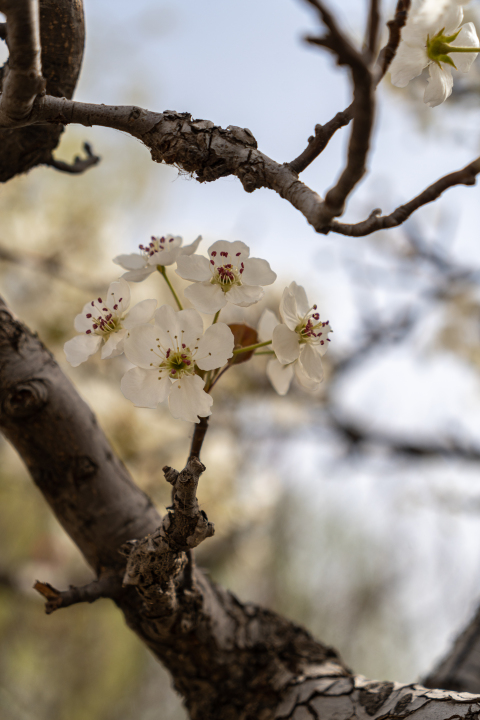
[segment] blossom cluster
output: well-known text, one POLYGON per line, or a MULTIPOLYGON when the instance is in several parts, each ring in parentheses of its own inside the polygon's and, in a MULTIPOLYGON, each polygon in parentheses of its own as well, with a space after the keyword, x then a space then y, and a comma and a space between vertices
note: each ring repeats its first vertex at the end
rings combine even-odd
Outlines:
POLYGON ((213 402, 210 390, 227 368, 260 352, 271 356, 267 364, 267 374, 275 390, 282 395, 287 392, 295 375, 303 389, 315 391, 323 379, 322 357, 327 350, 331 329, 328 321, 322 321, 316 305, 309 305, 304 288, 293 282, 284 290, 279 307, 280 321, 270 309, 263 312, 257 330, 243 325, 252 341, 245 345, 234 333, 238 325, 229 326, 219 320, 220 312, 229 304, 244 308, 254 305, 264 297, 264 287, 274 283, 277 277, 266 260, 250 256, 250 249, 242 242, 217 241, 208 249, 208 258, 196 253, 201 237, 185 248, 179 236, 152 237, 149 245, 139 245, 140 253, 116 256, 113 261, 127 271, 111 284, 105 296, 89 301, 75 319, 74 325, 79 334, 65 344, 66 359, 76 368, 101 348, 101 359, 112 358, 123 353, 132 366, 121 379, 121 391, 138 407, 156 408, 159 403, 166 402, 173 417, 196 423, 202 418, 210 415, 213 402), (177 308, 165 305, 158 308, 155 299, 144 300, 130 308, 130 290, 128 282, 141 282, 157 270, 167 283, 177 308), (168 276, 166 268, 176 263, 176 275, 192 283, 184 290, 184 296, 194 306, 185 310, 168 276), (215 315, 206 330, 200 313, 215 315))

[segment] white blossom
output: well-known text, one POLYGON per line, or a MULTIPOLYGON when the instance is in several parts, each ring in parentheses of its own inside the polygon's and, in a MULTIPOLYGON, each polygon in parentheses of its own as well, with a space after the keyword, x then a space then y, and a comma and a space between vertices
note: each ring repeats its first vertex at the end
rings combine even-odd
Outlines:
POLYGON ((247 307, 259 301, 264 295, 263 285, 270 285, 275 281, 276 275, 271 269, 268 261, 257 258, 249 258, 250 249, 241 241, 230 242, 221 240, 214 243, 208 250, 209 259, 199 255, 183 256, 178 258, 176 271, 179 276, 195 283, 184 290, 185 295, 200 312, 212 314, 217 312, 229 302, 238 306, 247 307))
POLYGON ((137 325, 148 322, 153 316, 157 304, 157 300, 147 299, 137 304, 127 312, 130 302, 130 290, 127 282, 121 278, 109 286, 105 301, 100 297, 87 303, 84 307, 82 312, 75 317, 74 328, 81 334, 65 343, 64 348, 67 360, 73 367, 77 367, 97 351, 104 342, 101 355, 102 359, 110 358, 120 355, 123 351, 124 340, 130 330, 137 325))
POLYGON ((275 390, 282 396, 287 393, 294 375, 305 389, 316 390, 323 379, 322 357, 325 353, 329 344, 328 334, 332 331, 328 322, 321 322, 316 304, 310 307, 304 288, 293 282, 284 290, 280 304, 280 313, 283 323, 279 323, 272 311, 265 311, 259 323, 258 331, 260 340, 265 341, 271 338, 276 357, 267 363, 267 374, 275 390))
POLYGON ((176 262, 179 256, 193 254, 197 249, 202 237, 200 236, 190 245, 182 247, 182 237, 168 235, 167 236, 157 237, 152 236, 150 243, 147 246, 139 245, 141 253, 137 253, 120 255, 114 258, 113 262, 119 265, 128 271, 122 277, 128 281, 139 282, 143 280, 160 267, 168 266, 176 262))
POLYGON ((199 418, 211 415, 212 397, 203 390, 205 382, 196 372, 196 367, 206 371, 222 367, 233 354, 234 338, 230 328, 223 323, 212 324, 204 333, 203 322, 198 312, 193 309, 175 311, 167 304, 156 310, 154 326, 146 324, 134 328, 125 341, 125 355, 136 367, 127 372, 121 382, 122 393, 138 407, 154 408, 168 398, 170 412, 176 418, 199 423, 199 418))
POLYGON ((435 107, 445 101, 451 95, 453 84, 452 67, 463 72, 468 72, 478 53, 472 48, 480 48, 480 43, 474 26, 471 22, 461 25, 463 18, 463 7, 469 0, 417 0, 409 14, 406 25, 402 30, 401 41, 390 67, 392 83, 398 87, 404 87, 414 78, 421 74, 422 70, 428 66, 430 75, 423 101, 431 107, 435 107))

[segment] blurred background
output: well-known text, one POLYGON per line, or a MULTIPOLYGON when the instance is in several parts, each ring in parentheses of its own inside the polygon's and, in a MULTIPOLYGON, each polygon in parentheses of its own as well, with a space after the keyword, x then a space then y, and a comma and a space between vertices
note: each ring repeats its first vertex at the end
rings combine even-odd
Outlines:
MULTIPOLYGON (((86 302, 119 276, 112 257, 135 250, 152 235, 181 234, 186 244, 203 234, 202 252, 216 239, 243 240, 255 256, 267 258, 279 277, 262 302, 243 315, 254 326, 265 306, 276 311, 283 288, 293 280, 302 285, 334 328, 322 390, 313 396, 294 386, 285 398, 277 397, 266 379, 264 357, 230 371, 214 392, 214 410, 202 457, 208 469, 200 485, 200 499, 217 534, 198 551, 198 562, 242 599, 264 604, 307 626, 321 640, 337 647, 353 670, 372 678, 413 682, 431 669, 475 610, 480 596, 480 262, 478 188, 457 187, 396 230, 359 239, 317 236, 297 211, 265 188, 248 196, 234 177, 204 185, 150 160, 148 151, 133 139, 106 129, 69 127, 55 156, 71 161, 87 140, 103 162, 79 178, 40 168, 0 188, 0 290, 11 307, 41 338, 93 409, 120 457, 162 512, 170 497, 160 469, 165 464, 183 468, 193 427, 172 419, 166 409, 138 410, 122 397, 118 383, 126 367, 124 359, 90 361, 75 370, 66 364, 62 345, 75 334, 72 321, 86 302)), ((262 151, 279 161, 291 160, 302 151, 317 122, 323 123, 350 101, 348 77, 327 54, 306 45, 301 38, 318 30, 316 15, 301 0, 205 0, 85 1, 87 40, 84 67, 75 98, 92 102, 138 104, 153 110, 189 111, 195 117, 250 128, 262 151)), ((7 720, 183 720, 187 717, 166 673, 128 629, 116 608, 107 600, 45 616, 41 599, 30 589, 37 578, 61 588, 90 581, 92 574, 54 519, 15 452, 0 439, 0 715, 7 720)), ((377 206, 388 213, 444 174, 463 166, 479 154, 480 60, 468 75, 456 78, 454 96, 434 111, 423 105, 424 75, 402 91, 382 82, 370 170, 350 204, 346 220, 361 221, 377 206)), ((342 166, 349 130, 342 130, 302 179, 321 194, 332 185, 342 166)), ((347 31, 361 44, 367 1, 339 0, 334 7, 347 31)), ((132 287, 133 302, 152 296, 168 301, 159 276, 132 287)), ((480 23, 480 3, 471 2, 467 17, 480 23)))

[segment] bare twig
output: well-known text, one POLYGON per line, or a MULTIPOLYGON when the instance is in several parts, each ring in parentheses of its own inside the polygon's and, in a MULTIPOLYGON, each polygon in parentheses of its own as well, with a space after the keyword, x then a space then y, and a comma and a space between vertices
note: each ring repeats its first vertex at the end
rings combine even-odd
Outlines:
POLYGON ((409 202, 399 207, 389 215, 382 216, 379 209, 373 210, 368 219, 362 222, 354 224, 344 224, 336 222, 331 223, 330 231, 345 235, 358 237, 368 235, 379 230, 399 226, 409 218, 419 208, 436 200, 446 190, 457 185, 476 185, 476 175, 480 172, 480 158, 478 158, 461 170, 449 174, 438 180, 409 202))
POLYGON ((42 76, 38 0, 0 0, 0 10, 7 17, 8 29, 9 61, 4 73, 2 92, 0 96, 0 125, 4 127, 15 126, 29 116, 35 99, 39 93, 43 93, 45 86, 45 81, 42 76))
POLYGON ((337 64, 348 65, 351 71, 354 85, 353 126, 350 139, 346 166, 335 186, 328 191, 324 202, 319 209, 317 216, 317 227, 320 231, 329 226, 331 220, 343 213, 346 199, 366 172, 366 162, 369 150, 375 110, 373 77, 366 60, 351 44, 338 27, 332 15, 320 0, 306 0, 318 10, 324 23, 329 31, 327 35, 319 38, 315 37, 306 38, 309 42, 327 48, 337 55, 337 64))
POLYGON ((192 439, 190 451, 190 458, 200 458, 200 453, 206 433, 208 429, 208 425, 209 417, 201 417, 199 423, 195 425, 195 427, 192 439))
POLYGON ((57 160, 52 155, 46 164, 62 172, 73 174, 81 174, 98 163, 101 158, 93 153, 92 149, 89 143, 85 142, 83 148, 87 156, 84 160, 77 155, 73 163, 67 163, 63 161, 57 160))
POLYGON ((379 0, 370 0, 367 29, 367 36, 366 47, 372 60, 374 60, 376 56, 378 48, 380 19, 379 4, 379 0))
POLYGON ((401 31, 407 21, 409 9, 411 4, 411 0, 398 0, 394 18, 387 23, 389 30, 389 39, 386 46, 382 50, 377 61, 376 74, 376 82, 377 84, 385 75, 396 53, 401 37, 401 31))
MULTIPOLYGON (((307 148, 294 160, 288 164, 295 172, 299 173, 303 171, 322 153, 337 130, 348 125, 353 118, 353 103, 348 108, 336 114, 334 118, 324 125, 317 124, 315 128, 315 135, 309 138, 307 148)), ((394 56, 400 40, 401 30, 407 19, 410 0, 398 0, 394 18, 387 23, 390 31, 389 41, 380 53, 374 72, 374 82, 376 86, 384 76, 394 56)))
POLYGON ((5 23, 0 23, 0 39, 5 40, 6 40, 7 34, 7 24, 5 23))
POLYGON ((122 591, 122 585, 121 576, 115 575, 108 575, 81 587, 76 587, 71 585, 67 591, 60 591, 56 589, 48 583, 36 581, 33 588, 38 592, 46 599, 45 612, 50 614, 59 609, 83 602, 92 603, 101 598, 118 598, 122 591))
POLYGON ((348 125, 353 117, 353 103, 348 108, 339 112, 329 121, 325 125, 317 124, 315 127, 315 135, 309 138, 307 148, 296 158, 291 162, 287 164, 294 172, 299 173, 305 170, 324 150, 333 136, 339 129, 348 125))

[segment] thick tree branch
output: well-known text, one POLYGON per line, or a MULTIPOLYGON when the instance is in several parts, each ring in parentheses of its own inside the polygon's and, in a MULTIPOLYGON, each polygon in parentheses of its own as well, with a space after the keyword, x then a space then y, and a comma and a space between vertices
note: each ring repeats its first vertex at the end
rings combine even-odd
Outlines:
POLYGON ((0 9, 7 17, 7 23, 9 55, 8 65, 4 73, 0 103, 0 126, 6 127, 15 126, 29 115, 35 99, 45 88, 45 81, 42 75, 39 16, 38 0, 0 0, 0 9))
MULTIPOLYGON (((39 0, 40 16, 41 61, 43 77, 46 81, 46 92, 51 96, 72 98, 79 73, 82 60, 84 43, 84 21, 82 0, 39 0)), ((0 182, 5 182, 37 165, 48 163, 63 131, 63 126, 58 124, 42 124, 44 125, 0 129, 0 182)), ((9 64, 0 69, 0 82, 8 70, 9 64)), ((10 38, 6 42, 10 46, 10 38)))

